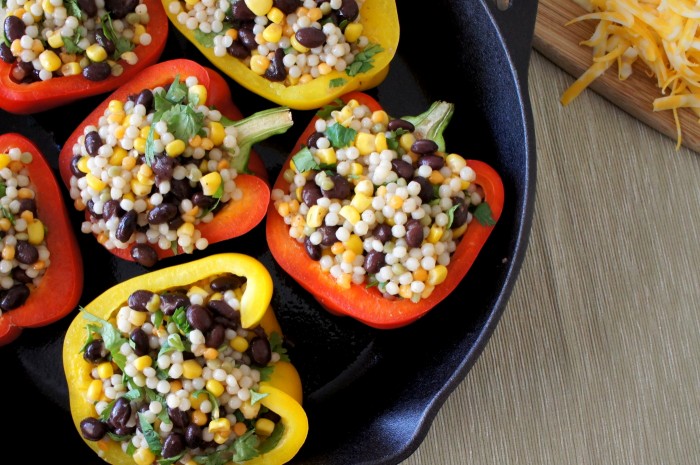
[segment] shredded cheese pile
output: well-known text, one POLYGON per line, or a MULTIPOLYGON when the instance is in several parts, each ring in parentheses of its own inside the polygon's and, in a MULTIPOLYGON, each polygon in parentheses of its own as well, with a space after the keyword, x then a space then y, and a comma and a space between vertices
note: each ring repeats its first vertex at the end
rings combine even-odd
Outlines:
POLYGON ((599 20, 591 38, 579 43, 592 49, 593 63, 563 94, 560 101, 566 106, 616 62, 619 80, 624 80, 632 74, 632 66, 639 58, 647 66, 651 77, 655 77, 662 96, 653 100, 653 111, 672 110, 677 128, 677 149, 682 145, 681 128, 678 112, 679 108, 687 107, 700 117, 700 37, 698 29, 700 22, 700 0, 634 0, 572 0, 587 10, 586 14, 581 15, 568 22, 567 26, 576 22, 588 20, 599 20))

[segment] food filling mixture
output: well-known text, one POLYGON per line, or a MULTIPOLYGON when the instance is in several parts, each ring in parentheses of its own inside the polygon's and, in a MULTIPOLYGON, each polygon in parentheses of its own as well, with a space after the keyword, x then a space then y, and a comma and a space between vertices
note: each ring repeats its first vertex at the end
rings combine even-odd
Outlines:
POLYGON ((363 26, 360 21, 360 8, 363 0, 185 0, 171 2, 168 7, 171 14, 176 15, 177 21, 193 32, 195 39, 202 44, 213 49, 214 55, 218 57, 230 55, 241 60, 255 73, 273 81, 291 85, 303 84, 334 71, 345 71, 350 77, 372 68, 372 56, 382 51, 380 45, 371 43, 363 34, 363 26))
POLYGON ((242 462, 274 448, 285 430, 279 416, 260 403, 265 394, 258 393, 259 383, 270 376, 276 361, 289 361, 279 333, 267 334, 261 326, 246 330, 240 326, 240 303, 246 280, 230 273, 192 284, 189 288, 172 289, 159 293, 143 290, 133 292, 111 321, 105 321, 83 311, 88 321, 88 337, 83 348, 83 356, 92 366, 90 383, 85 394, 94 405, 95 413, 80 422, 81 435, 89 441, 117 442, 137 465, 164 464, 182 464, 242 462))
POLYGON ((473 217, 484 224, 493 224, 490 208, 484 198, 483 190, 475 183, 476 174, 461 155, 440 152, 434 140, 416 138, 414 124, 404 119, 390 119, 385 111, 373 111, 353 99, 346 104, 327 108, 317 121, 305 147, 293 156, 290 166, 282 175, 289 184, 287 192, 275 188, 272 193, 275 209, 290 226, 288 235, 303 244, 310 258, 318 262, 321 270, 331 274, 341 288, 349 288, 352 284, 374 286, 387 298, 405 298, 417 302, 429 296, 435 287, 446 279, 451 256, 473 217))
POLYGON ((92 81, 101 81, 111 76, 119 76, 123 71, 123 63, 133 65, 138 62, 138 55, 132 50, 138 45, 150 45, 152 38, 147 29, 149 14, 147 6, 136 0, 5 0, 0 5, 0 18, 3 23, 3 36, 0 42, 0 59, 13 65, 10 78, 19 83, 28 83, 47 80, 60 76, 81 75, 92 81))
POLYGON ((29 296, 31 291, 39 285, 50 263, 50 253, 45 240, 46 228, 38 216, 37 205, 35 199, 36 191, 29 176, 27 167, 32 161, 32 154, 15 147, 0 155, 0 245, 2 256, 0 262, 0 313, 14 309, 24 304, 29 296))
POLYGON ((208 242, 197 228, 198 223, 212 222, 215 212, 227 203, 242 198, 242 191, 236 187, 235 179, 242 168, 237 166, 240 145, 247 142, 238 136, 238 123, 225 118, 218 110, 206 106, 207 89, 193 76, 180 80, 179 76, 166 88, 145 89, 125 101, 111 100, 97 125, 87 125, 73 148, 72 171, 70 194, 77 210, 89 212, 82 226, 82 233, 92 233, 107 249, 132 247, 131 256, 145 266, 151 266, 158 260, 156 249, 170 249, 176 252, 190 253, 207 248, 208 242))

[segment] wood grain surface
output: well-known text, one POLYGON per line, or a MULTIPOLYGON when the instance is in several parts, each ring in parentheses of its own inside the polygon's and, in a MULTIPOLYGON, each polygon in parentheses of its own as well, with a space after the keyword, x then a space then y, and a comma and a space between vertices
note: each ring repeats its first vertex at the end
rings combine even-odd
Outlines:
MULTIPOLYGON (((595 20, 582 21, 566 26, 567 22, 584 13, 583 9, 572 0, 539 0, 537 18, 533 42, 534 48, 550 60, 572 75, 575 80, 592 64, 591 48, 579 43, 590 38, 597 23, 595 20)), ((677 141, 677 128, 671 111, 653 111, 653 100, 662 95, 655 78, 648 75, 648 69, 639 59, 635 64, 633 75, 623 81, 618 78, 615 64, 588 87, 641 121, 671 138, 674 145, 677 141)), ((696 152, 700 151, 700 123, 692 111, 682 108, 679 112, 681 123, 683 145, 696 152)), ((578 104, 575 98, 568 106, 578 104)))

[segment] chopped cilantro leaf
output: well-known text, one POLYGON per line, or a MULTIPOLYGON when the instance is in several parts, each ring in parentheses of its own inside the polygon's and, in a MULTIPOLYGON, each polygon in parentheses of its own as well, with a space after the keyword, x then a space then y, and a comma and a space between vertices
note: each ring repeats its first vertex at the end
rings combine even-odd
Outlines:
POLYGON ((79 21, 82 19, 83 15, 82 11, 77 1, 78 0, 64 0, 64 6, 68 12, 70 16, 74 16, 79 21))
POLYGON ((491 209, 487 202, 481 202, 475 209, 473 213, 474 217, 479 221, 479 223, 485 226, 493 226, 497 223, 493 218, 491 209))
POLYGON ((228 23, 225 23, 223 29, 219 32, 215 32, 205 33, 198 29, 194 30, 194 37, 199 43, 208 48, 214 48, 214 38, 222 34, 231 27, 228 23))
POLYGON ((320 118, 325 119, 329 117, 333 111, 341 110, 345 104, 341 99, 337 98, 332 102, 325 105, 317 111, 316 115, 320 118))
POLYGON ((272 332, 269 337, 270 346, 273 352, 277 352, 280 356, 280 360, 283 361, 290 362, 289 358, 287 354, 287 350, 282 343, 284 342, 282 336, 277 332, 272 332))
POLYGON ((326 136, 334 148, 342 148, 348 146, 355 138, 357 131, 351 128, 346 127, 338 123, 335 123, 326 129, 326 136))
POLYGON ((272 433, 260 444, 259 449, 260 454, 264 454, 276 448, 284 433, 284 426, 281 422, 276 423, 272 433))
POLYGON ((168 129, 176 138, 184 141, 188 141, 202 130, 204 119, 204 114, 198 112, 188 105, 177 104, 173 106, 163 114, 161 119, 167 122, 168 129))
POLYGON ((0 181, 0 198, 5 196, 6 194, 6 186, 4 182, 0 181))
POLYGON ((152 424, 148 422, 144 415, 139 412, 138 414, 139 424, 142 432, 147 442, 150 451, 157 455, 162 451, 162 446, 159 435, 155 431, 152 424))
POLYGON ((319 169, 319 164, 315 160, 309 148, 305 147, 302 149, 293 156, 292 160, 297 171, 301 173, 316 169, 319 169))
POLYGON ((347 82, 345 78, 337 78, 330 80, 329 85, 330 88, 340 87, 344 85, 347 82))
POLYGON ((235 462, 243 462, 251 459, 259 455, 259 451, 257 450, 258 442, 258 438, 254 435, 254 431, 252 428, 234 441, 233 446, 234 453, 232 459, 235 462))
POLYGON ((455 204, 457 205, 454 205, 449 209, 447 213, 448 217, 448 222, 446 226, 447 230, 451 228, 454 221, 454 215, 455 211, 459 208, 460 204, 455 204))
POLYGON ((373 63, 374 61, 373 56, 383 51, 382 47, 377 44, 369 44, 364 50, 356 55, 354 60, 346 69, 346 74, 352 77, 368 71, 374 67, 373 63))
POLYGON ((258 402, 264 398, 268 396, 268 394, 259 393, 251 389, 250 390, 250 396, 251 394, 250 401, 250 405, 254 405, 258 402))
POLYGON ((68 37, 62 36, 63 41, 66 52, 70 54, 80 54, 84 53, 84 49, 83 49, 77 45, 81 39, 81 35, 79 29, 73 37, 68 37))

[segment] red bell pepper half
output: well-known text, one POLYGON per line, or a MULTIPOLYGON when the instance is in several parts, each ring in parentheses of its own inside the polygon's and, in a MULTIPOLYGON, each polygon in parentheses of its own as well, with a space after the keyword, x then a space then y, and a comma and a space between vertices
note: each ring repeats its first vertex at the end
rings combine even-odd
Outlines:
POLYGON ((37 288, 33 289, 25 303, 18 308, 3 312, 0 316, 0 345, 5 345, 16 339, 24 328, 34 328, 44 326, 54 322, 69 314, 76 306, 82 293, 83 283, 83 267, 81 255, 70 222, 61 191, 51 168, 38 148, 21 134, 9 133, 0 136, 0 153, 6 153, 12 148, 18 148, 22 151, 31 153, 34 159, 27 167, 30 179, 36 193, 37 213, 46 228, 46 240, 51 262, 37 288))
POLYGON ((137 64, 131 65, 121 60, 124 70, 119 76, 111 76, 101 81, 91 81, 85 78, 81 74, 54 78, 44 81, 38 81, 27 84, 15 82, 11 76, 13 65, 0 60, 0 108, 15 114, 30 114, 52 109, 83 98, 109 92, 138 75, 142 70, 158 61, 165 47, 168 33, 169 21, 159 0, 141 0, 148 7, 149 20, 147 31, 153 39, 149 45, 138 45, 132 50, 138 57, 137 64))
MULTIPOLYGON (((415 303, 409 299, 386 299, 377 289, 366 284, 351 284, 350 289, 341 289, 329 272, 322 271, 318 262, 310 258, 303 244, 289 236, 289 228, 271 201, 266 220, 266 232, 268 245, 275 260, 289 275, 311 294, 326 310, 335 315, 351 317, 371 327, 382 329, 398 328, 410 324, 426 314, 453 291, 466 275, 492 231, 493 226, 484 225, 474 219, 460 239, 450 262, 446 279, 427 297, 415 303)), ((483 189, 484 199, 490 207, 493 221, 497 221, 502 213, 504 199, 504 189, 500 176, 490 165, 478 160, 467 160, 467 164, 477 173, 475 183, 483 189)), ((310 135, 315 132, 315 122, 319 116, 314 116, 282 168, 273 188, 288 192, 289 184, 283 177, 296 150, 305 146, 310 135)), ((352 92, 342 97, 344 102, 354 99, 374 111, 382 109, 379 103, 369 95, 359 92, 352 92)))
MULTIPOLYGON (((241 113, 232 101, 229 88, 223 77, 211 68, 204 67, 190 60, 184 59, 175 59, 156 64, 149 67, 115 91, 89 115, 71 135, 63 147, 59 157, 59 169, 64 184, 69 188, 72 174, 70 165, 73 157, 73 146, 84 131, 84 126, 97 124, 112 99, 126 101, 128 97, 143 90, 171 84, 176 77, 196 76, 200 84, 204 85, 208 90, 207 105, 214 107, 229 119, 237 121, 243 118, 241 113)), ((270 195, 267 172, 261 158, 251 150, 247 168, 251 174, 239 173, 236 179, 236 186, 243 191, 242 199, 228 202, 215 216, 214 220, 208 223, 200 223, 197 227, 210 244, 237 237, 249 231, 261 222, 266 213, 270 195)), ((111 254, 130 261, 136 261, 131 255, 132 244, 124 249, 110 249, 111 254)), ((158 259, 174 256, 173 250, 156 248, 158 259)), ((86 211, 86 219, 90 216, 86 211)))

